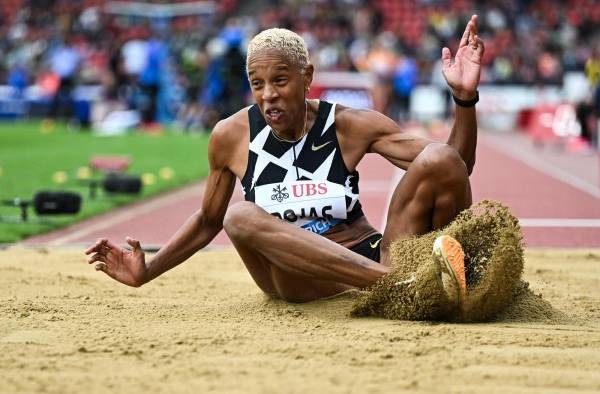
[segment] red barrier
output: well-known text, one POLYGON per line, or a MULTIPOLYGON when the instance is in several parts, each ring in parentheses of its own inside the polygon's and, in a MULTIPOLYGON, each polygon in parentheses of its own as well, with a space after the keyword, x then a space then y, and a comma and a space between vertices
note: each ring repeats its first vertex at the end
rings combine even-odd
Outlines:
POLYGON ((560 104, 558 105, 541 105, 531 110, 527 127, 527 131, 534 141, 539 143, 580 137, 581 133, 581 127, 577 120, 574 106, 570 104, 560 104))
POLYGON ((106 172, 110 172, 114 171, 119 172, 124 172, 128 168, 131 163, 131 159, 126 156, 93 156, 90 160, 90 167, 95 170, 98 170, 106 172))

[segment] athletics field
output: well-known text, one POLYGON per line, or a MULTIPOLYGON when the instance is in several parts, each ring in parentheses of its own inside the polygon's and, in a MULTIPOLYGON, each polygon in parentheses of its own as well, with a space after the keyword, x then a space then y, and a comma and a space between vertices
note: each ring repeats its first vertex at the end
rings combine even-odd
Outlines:
MULTIPOLYGON (((83 247, 103 234, 120 243, 126 234, 139 238, 146 247, 159 247, 198 205, 203 188, 201 183, 49 234, 33 238, 0 252, 0 374, 3 382, 1 392, 107 392, 469 392, 597 392, 600 388, 600 278, 599 193, 593 174, 578 172, 566 162, 569 158, 520 145, 521 149, 507 149, 508 138, 482 134, 478 150, 478 164, 472 177, 475 199, 494 198, 505 202, 521 220, 527 246, 524 277, 535 295, 513 305, 493 322, 482 324, 451 324, 348 317, 356 292, 304 305, 290 304, 266 298, 253 282, 223 233, 204 251, 197 253, 190 261, 137 290, 113 282, 84 262, 83 247)), ((376 226, 382 222, 390 187, 399 177, 390 166, 369 157, 361 168, 361 196, 367 216, 376 226)))
POLYGON ((3 383, 0 392, 98 393, 189 392, 264 393, 345 392, 444 392, 479 393, 598 392, 600 388, 600 253, 596 251, 531 251, 526 254, 525 278, 536 294, 543 294, 544 300, 536 297, 508 309, 498 321, 482 324, 451 324, 348 317, 356 294, 350 293, 331 299, 305 304, 290 304, 266 298, 254 284, 236 253, 229 250, 199 252, 190 261, 139 289, 126 288, 93 271, 78 250, 12 249, 0 252, 0 373, 3 383))

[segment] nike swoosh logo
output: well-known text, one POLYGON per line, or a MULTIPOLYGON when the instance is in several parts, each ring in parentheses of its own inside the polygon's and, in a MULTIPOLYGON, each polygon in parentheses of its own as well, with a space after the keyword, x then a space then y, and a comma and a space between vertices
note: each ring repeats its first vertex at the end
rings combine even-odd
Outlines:
POLYGON ((316 147, 313 141, 312 148, 311 146, 312 151, 317 151, 324 147, 330 143, 332 142, 330 141, 327 142, 321 145, 317 146, 316 147))
POLYGON ((370 247, 373 249, 374 249, 378 246, 382 239, 381 237, 380 239, 379 239, 373 243, 370 243, 370 247))

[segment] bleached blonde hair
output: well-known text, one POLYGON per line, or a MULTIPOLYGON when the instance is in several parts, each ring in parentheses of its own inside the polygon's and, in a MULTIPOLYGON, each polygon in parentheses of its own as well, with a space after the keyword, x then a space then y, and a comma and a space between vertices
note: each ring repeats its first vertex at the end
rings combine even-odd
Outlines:
POLYGON ((248 47, 246 61, 246 69, 248 73, 248 60, 253 56, 259 53, 270 50, 275 50, 281 52, 285 58, 295 65, 299 67, 303 73, 309 62, 309 56, 306 44, 302 37, 292 31, 281 28, 272 28, 263 31, 258 34, 249 42, 248 47))

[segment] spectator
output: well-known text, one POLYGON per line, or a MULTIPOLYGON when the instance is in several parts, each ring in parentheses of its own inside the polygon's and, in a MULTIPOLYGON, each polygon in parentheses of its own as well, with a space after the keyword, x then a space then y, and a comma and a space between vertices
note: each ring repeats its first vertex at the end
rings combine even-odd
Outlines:
POLYGON ((591 87, 591 105, 587 106, 583 106, 578 109, 578 117, 580 120, 582 127, 582 136, 588 139, 591 143, 597 147, 600 146, 600 45, 598 45, 593 52, 591 57, 587 61, 585 65, 585 72, 591 87))
POLYGON ((397 61, 397 56, 394 48, 396 44, 396 40, 391 34, 383 33, 377 37, 367 57, 367 67, 376 77, 376 81, 373 90, 374 109, 385 114, 389 114, 389 105, 392 92, 392 84, 395 66, 397 61))
MULTIPOLYGON (((480 15, 480 34, 487 44, 482 70, 483 82, 497 84, 561 84, 566 71, 582 72, 588 60, 588 75, 598 69, 596 53, 589 62, 591 49, 597 43, 600 3, 589 0, 520 0, 475 2, 471 0, 419 1, 358 0, 302 2, 295 1, 271 2, 262 6, 259 18, 248 17, 222 22, 224 14, 174 16, 161 21, 161 26, 169 28, 169 36, 158 45, 144 39, 149 34, 147 17, 139 15, 113 15, 103 12, 106 1, 27 0, 20 2, 8 1, 0 10, 0 20, 5 33, 0 40, 0 79, 22 89, 24 82, 40 80, 52 91, 53 76, 39 74, 47 70, 60 73, 60 87, 54 96, 49 114, 68 116, 72 109, 68 101, 60 99, 69 96, 75 82, 99 82, 102 67, 111 69, 114 79, 112 95, 125 102, 130 110, 143 104, 143 113, 147 123, 156 120, 156 107, 166 107, 156 103, 159 62, 150 62, 151 52, 176 54, 172 63, 180 77, 172 96, 177 97, 179 91, 187 91, 187 99, 174 100, 189 107, 197 82, 189 83, 188 66, 183 49, 198 42, 220 42, 221 48, 206 58, 204 69, 206 85, 199 93, 207 105, 203 116, 208 127, 241 103, 235 91, 244 91, 245 81, 235 76, 241 64, 239 51, 234 44, 253 34, 259 28, 282 26, 300 32, 307 42, 319 70, 357 70, 372 73, 378 82, 373 92, 375 108, 386 112, 390 101, 407 106, 406 91, 399 96, 392 88, 396 81, 396 89, 405 82, 395 77, 397 53, 410 53, 417 65, 414 83, 430 83, 433 68, 443 45, 455 49, 465 14, 474 10, 480 15), (58 31, 64 31, 66 43, 76 34, 81 42, 77 49, 69 44, 54 46, 51 39, 58 31), (143 71, 145 100, 140 101, 140 84, 143 71), (90 52, 86 48, 97 48, 96 55, 90 52)), ((242 7, 242 2, 228 0, 226 6, 220 3, 219 10, 252 11, 242 7)), ((600 113, 600 92, 595 91, 596 114, 600 113)), ((162 78, 162 84, 170 83, 171 79, 162 78)), ((160 0, 166 7, 172 3, 160 0)), ((151 3, 139 7, 153 7, 151 3)))
POLYGON ((591 57, 586 61, 585 68, 586 75, 592 87, 594 100, 594 108, 596 113, 600 118, 600 44, 595 49, 591 57))
POLYGON ((121 54, 123 65, 123 71, 126 77, 127 83, 123 90, 123 94, 130 109, 138 109, 138 98, 140 93, 139 80, 139 76, 145 68, 148 60, 148 49, 147 42, 135 36, 139 32, 134 32, 129 40, 125 41, 121 49, 121 54))
POLYGON ((80 52, 74 47, 72 41, 74 37, 69 35, 65 38, 65 42, 61 43, 51 52, 49 57, 50 69, 59 79, 58 87, 50 105, 49 118, 54 119, 58 117, 68 120, 70 120, 73 114, 73 102, 72 91, 74 87, 77 74, 81 60, 80 52))
POLYGON ((450 117, 452 108, 452 98, 450 90, 448 89, 442 71, 443 64, 440 58, 438 61, 436 61, 432 69, 431 78, 431 82, 433 86, 437 87, 439 91, 443 101, 443 115, 444 119, 448 119, 450 117))
POLYGON ((8 77, 8 85, 12 87, 14 92, 14 98, 19 99, 23 98, 24 91, 27 86, 29 81, 29 77, 28 72, 25 66, 21 64, 15 64, 9 72, 8 77))
POLYGON ((142 120, 145 126, 151 127, 155 126, 157 114, 157 104, 160 91, 160 86, 161 74, 166 57, 166 49, 163 43, 160 39, 153 37, 146 42, 146 61, 139 76, 139 82, 141 90, 141 94, 142 98, 140 106, 140 110, 142 115, 142 120))
POLYGON ((242 39, 242 31, 236 28, 228 28, 223 31, 221 35, 227 46, 227 50, 223 56, 220 69, 220 77, 223 87, 220 99, 217 99, 219 116, 225 118, 233 114, 246 104, 246 97, 249 92, 249 86, 246 73, 246 61, 245 56, 242 52, 240 46, 242 39))
POLYGON ((408 56, 400 58, 396 66, 393 78, 393 90, 390 114, 393 119, 402 122, 406 122, 410 120, 410 109, 412 92, 418 81, 418 70, 414 59, 408 56))
POLYGON ((204 85, 205 74, 208 61, 208 55, 202 50, 198 49, 196 45, 190 45, 185 47, 181 54, 181 68, 183 80, 182 84, 185 89, 185 97, 184 102, 177 116, 179 124, 183 130, 187 131, 204 128, 203 109, 200 103, 200 92, 204 85))

